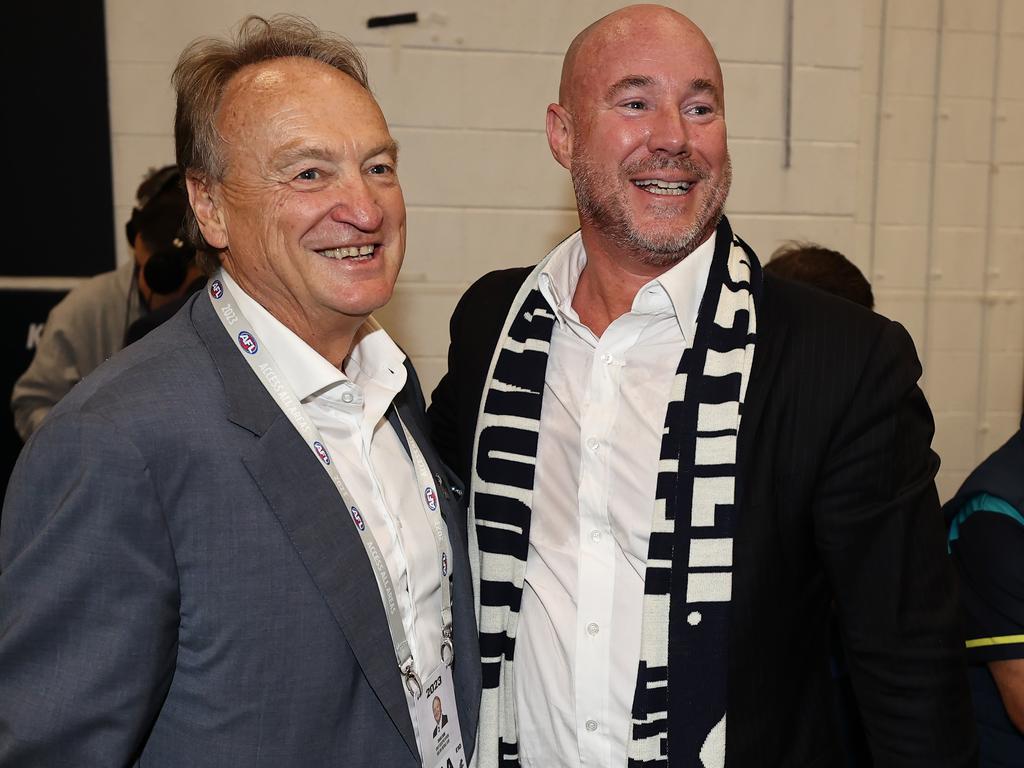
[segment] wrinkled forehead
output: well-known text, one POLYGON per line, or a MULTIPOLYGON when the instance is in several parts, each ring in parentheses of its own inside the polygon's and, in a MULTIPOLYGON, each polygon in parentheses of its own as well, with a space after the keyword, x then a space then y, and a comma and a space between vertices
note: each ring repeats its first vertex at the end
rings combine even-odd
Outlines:
POLYGON ((724 99, 721 69, 715 52, 699 28, 686 20, 660 17, 641 18, 609 18, 593 29, 567 62, 565 96, 569 101, 601 99, 615 83, 628 78, 643 78, 660 83, 684 85, 697 81, 710 83, 724 99))
POLYGON ((372 95, 351 77, 331 66, 311 59, 292 57, 271 60, 243 68, 232 77, 225 89, 216 117, 218 131, 225 140, 242 139, 256 133, 263 133, 270 124, 282 130, 300 130, 306 125, 328 127, 343 134, 357 128, 387 132, 387 127, 380 109, 372 95), (350 120, 338 120, 339 115, 348 115, 350 120))

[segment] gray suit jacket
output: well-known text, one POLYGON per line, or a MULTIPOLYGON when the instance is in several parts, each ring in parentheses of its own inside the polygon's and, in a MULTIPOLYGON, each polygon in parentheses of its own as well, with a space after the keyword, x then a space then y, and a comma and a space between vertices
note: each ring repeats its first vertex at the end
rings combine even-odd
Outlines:
MULTIPOLYGON (((237 351, 201 292, 176 317, 84 380, 56 409, 23 451, 10 482, 0 535, 0 764, 7 766, 333 766, 418 766, 417 748, 381 600, 365 552, 331 481, 237 351)), ((463 515, 446 488, 441 500, 454 548, 455 682, 464 743, 472 750, 477 718, 480 671, 463 515)), ((395 403, 427 457, 432 473, 444 473, 424 434, 420 388, 410 367, 409 383, 395 403)))

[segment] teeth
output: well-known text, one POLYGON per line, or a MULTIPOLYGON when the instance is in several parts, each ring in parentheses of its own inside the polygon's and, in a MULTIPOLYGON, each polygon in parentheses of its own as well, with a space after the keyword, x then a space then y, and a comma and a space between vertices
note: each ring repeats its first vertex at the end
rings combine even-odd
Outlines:
POLYGON ((672 182, 653 179, 647 180, 637 180, 633 182, 637 187, 644 189, 652 194, 657 194, 680 195, 685 194, 691 187, 693 183, 684 181, 676 182, 672 182))
POLYGON ((372 256, 374 249, 374 245, 365 245, 363 246, 355 246, 331 249, 320 251, 320 254, 326 257, 334 259, 340 259, 372 256))

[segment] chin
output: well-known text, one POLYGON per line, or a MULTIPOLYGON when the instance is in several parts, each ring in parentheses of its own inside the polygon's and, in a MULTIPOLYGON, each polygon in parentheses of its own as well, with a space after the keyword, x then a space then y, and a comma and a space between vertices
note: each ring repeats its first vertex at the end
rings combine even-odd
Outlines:
POLYGON ((345 302, 338 307, 338 311, 344 314, 356 317, 366 317, 385 306, 392 299, 392 292, 388 290, 387 294, 374 296, 364 296, 359 299, 345 302))

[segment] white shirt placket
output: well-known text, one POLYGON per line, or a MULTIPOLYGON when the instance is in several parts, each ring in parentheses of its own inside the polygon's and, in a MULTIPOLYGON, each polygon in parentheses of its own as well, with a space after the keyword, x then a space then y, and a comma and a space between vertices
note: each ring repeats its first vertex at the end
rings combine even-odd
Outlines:
POLYGON ((607 329, 591 355, 589 377, 581 407, 580 424, 582 441, 579 492, 579 529, 578 600, 575 667, 577 730, 581 766, 611 766, 613 741, 622 736, 609 731, 610 664, 615 580, 615 545, 609 514, 609 485, 616 452, 630 449, 614 438, 613 431, 619 411, 625 350, 635 344, 647 322, 645 318, 626 314, 607 329))

